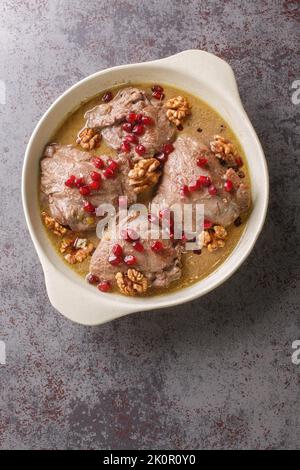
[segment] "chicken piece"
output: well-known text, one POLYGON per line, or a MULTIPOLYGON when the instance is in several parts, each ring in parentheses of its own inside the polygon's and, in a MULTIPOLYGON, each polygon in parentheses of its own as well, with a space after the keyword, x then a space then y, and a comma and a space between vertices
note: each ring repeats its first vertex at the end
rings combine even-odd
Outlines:
POLYGON ((85 113, 86 125, 87 128, 95 128, 100 129, 117 124, 124 120, 127 115, 130 111, 135 112, 140 112, 149 102, 144 91, 137 88, 129 87, 118 91, 114 98, 108 103, 104 103, 96 106, 85 113))
MULTIPOLYGON (((152 119, 152 125, 144 125, 144 134, 136 136, 139 144, 145 146, 145 154, 144 158, 151 156, 156 152, 161 150, 163 144, 170 142, 174 139, 176 130, 175 126, 171 124, 161 103, 155 105, 151 104, 144 91, 136 88, 129 87, 119 91, 113 99, 109 103, 99 105, 86 112, 85 117, 87 119, 85 127, 101 133, 103 138, 110 147, 119 150, 124 139, 129 134, 121 128, 129 113, 141 114, 152 119)), ((137 154, 134 150, 136 144, 132 144, 132 154, 133 158, 139 158, 137 154)))
POLYGON ((176 203, 183 204, 191 203, 195 205, 196 203, 204 205, 204 214, 205 218, 214 223, 225 227, 230 225, 238 218, 240 214, 247 211, 251 204, 251 196, 250 189, 232 168, 229 169, 220 163, 219 159, 204 145, 198 141, 190 137, 182 137, 178 138, 174 144, 175 150, 169 155, 168 160, 164 166, 163 176, 156 195, 153 200, 153 203, 158 204, 162 207, 169 207, 176 203), (195 184, 200 175, 211 178, 211 186, 209 187, 204 184, 195 190, 189 192, 185 186, 189 186, 195 184), (200 167, 197 163, 199 158, 205 158, 208 162, 200 167), (232 184, 232 190, 226 192, 226 186, 225 182, 229 180, 232 184), (215 195, 212 190, 213 186, 215 189, 215 195))
POLYGON ((119 155, 115 161, 118 167, 113 178, 106 178, 104 174, 106 166, 111 162, 108 156, 100 156, 104 163, 103 169, 97 169, 93 162, 94 154, 90 152, 81 151, 71 145, 64 145, 52 144, 46 147, 44 157, 41 161, 41 190, 43 198, 48 203, 50 214, 58 223, 69 227, 74 231, 90 230, 94 228, 100 218, 84 210, 84 202, 88 201, 96 208, 102 203, 109 203, 115 206, 118 204, 118 197, 123 195, 127 196, 129 204, 135 202, 136 196, 132 188, 129 184, 127 175, 130 170, 128 159, 119 155), (101 174, 100 188, 96 190, 91 190, 89 195, 82 195, 77 187, 67 187, 65 183, 72 175, 78 178, 83 178, 86 185, 92 181, 90 175, 92 171, 101 174))
POLYGON ((149 226, 148 218, 144 218, 141 222, 138 216, 133 216, 125 219, 121 224, 117 225, 116 235, 111 231, 107 231, 99 243, 97 248, 92 257, 90 265, 90 273, 102 279, 108 280, 114 284, 116 283, 115 276, 118 272, 126 273, 129 267, 141 272, 147 278, 149 286, 166 288, 174 281, 181 277, 181 246, 175 246, 171 240, 154 240, 154 230, 149 226), (125 262, 128 256, 135 256, 135 261, 132 265, 125 262), (134 233, 140 234, 136 246, 134 233), (119 246, 118 251, 113 248, 117 245, 119 246), (130 234, 130 238, 125 234, 130 234))
MULTIPOLYGON (((143 109, 142 114, 151 118, 154 124, 148 126, 144 126, 144 134, 138 137, 138 143, 145 147, 145 153, 143 158, 151 157, 157 152, 161 150, 164 144, 174 141, 176 130, 175 126, 171 124, 167 117, 164 109, 160 103, 156 105, 148 105, 143 109)), ((102 136, 108 145, 114 149, 119 149, 124 139, 128 133, 123 130, 121 124, 108 127, 102 130, 102 136)), ((138 159, 139 157, 134 150, 134 144, 131 151, 134 158, 138 159)))

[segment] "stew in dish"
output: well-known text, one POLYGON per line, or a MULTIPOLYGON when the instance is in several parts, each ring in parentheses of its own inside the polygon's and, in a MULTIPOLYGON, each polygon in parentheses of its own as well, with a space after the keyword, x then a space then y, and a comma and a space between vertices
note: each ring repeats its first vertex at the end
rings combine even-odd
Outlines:
POLYGON ((45 149, 41 160, 40 185, 41 217, 56 251, 69 266, 102 292, 118 292, 125 295, 157 295, 184 288, 208 276, 228 257, 240 239, 251 208, 250 180, 245 156, 237 138, 218 113, 199 98, 169 85, 153 84, 130 85, 111 88, 85 103, 67 117, 45 149), (178 209, 182 217, 187 207, 191 208, 192 231, 187 230, 185 225, 178 227, 178 219, 173 207, 178 209), (204 212, 200 231, 196 231, 196 209, 199 205, 204 212), (142 218, 139 206, 135 206, 122 217, 119 209, 128 209, 138 203, 147 209, 142 218), (106 229, 99 235, 99 224, 106 229))

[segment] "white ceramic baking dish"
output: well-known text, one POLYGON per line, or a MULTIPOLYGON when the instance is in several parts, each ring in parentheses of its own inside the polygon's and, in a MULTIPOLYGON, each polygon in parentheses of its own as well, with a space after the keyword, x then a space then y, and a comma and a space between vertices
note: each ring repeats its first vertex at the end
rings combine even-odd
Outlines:
POLYGON ((265 219, 268 201, 268 171, 263 151, 256 134, 242 106, 233 72, 227 63, 213 55, 200 50, 189 50, 164 59, 150 62, 120 66, 98 72, 84 79, 73 86, 57 99, 37 124, 26 149, 22 181, 22 191, 24 211, 29 230, 44 271, 48 295, 53 306, 66 317, 76 322, 87 325, 97 325, 133 312, 163 308, 184 303, 203 295, 220 285, 234 273, 250 253, 261 230, 265 219), (218 111, 229 124, 239 138, 247 157, 252 183, 253 209, 242 237, 229 258, 210 275, 192 286, 179 291, 161 296, 145 298, 129 298, 115 294, 104 294, 88 284, 64 264, 50 244, 41 222, 38 201, 38 183, 39 161, 45 146, 64 117, 82 102, 115 84, 131 82, 156 82, 170 84, 186 90, 200 97, 218 111))

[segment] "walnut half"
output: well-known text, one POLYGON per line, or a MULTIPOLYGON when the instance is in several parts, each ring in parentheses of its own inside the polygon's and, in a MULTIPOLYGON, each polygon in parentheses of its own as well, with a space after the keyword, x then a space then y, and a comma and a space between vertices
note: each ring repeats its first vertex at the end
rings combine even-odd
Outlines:
POLYGON ((182 121, 191 113, 191 106, 188 102, 187 99, 182 96, 178 96, 168 100, 165 104, 165 106, 168 110, 167 109, 166 115, 170 121, 174 123, 177 127, 181 125, 182 125, 182 121))
POLYGON ((44 210, 41 214, 44 222, 45 226, 56 235, 61 237, 65 234, 67 233, 68 229, 57 222, 54 218, 49 216, 44 210))
POLYGON ((220 248, 223 248, 225 245, 225 240, 227 236, 227 232, 225 228, 223 226, 219 225, 215 225, 212 230, 208 231, 208 230, 203 231, 200 235, 203 246, 207 247, 208 251, 211 252, 215 251, 220 248))
POLYGON ((71 239, 63 238, 60 244, 59 250, 62 254, 67 252, 67 251, 73 247, 75 239, 73 238, 71 239))
POLYGON ((214 140, 210 142, 210 148, 211 150, 219 160, 221 160, 230 166, 237 166, 236 160, 239 156, 236 149, 232 143, 227 139, 222 136, 218 135, 214 135, 214 140))
POLYGON ((88 128, 84 128, 79 132, 78 137, 76 141, 76 143, 86 150, 93 150, 93 149, 98 147, 100 143, 101 139, 101 135, 94 130, 95 129, 88 128))
POLYGON ((72 247, 72 248, 71 252, 65 255, 65 260, 70 264, 74 264, 83 262, 94 250, 94 246, 92 242, 87 242, 85 246, 81 248, 77 249, 76 248, 76 241, 75 241, 72 247))
POLYGON ((154 186, 158 181, 161 175, 161 171, 159 170, 160 162, 155 158, 151 158, 147 159, 143 159, 139 161, 134 165, 133 169, 129 171, 129 185, 133 186, 134 193, 140 193, 154 186))
POLYGON ((128 269, 127 273, 118 272, 115 276, 116 281, 118 286, 121 293, 129 296, 133 296, 147 292, 148 286, 148 281, 146 277, 140 272, 135 269, 128 269))

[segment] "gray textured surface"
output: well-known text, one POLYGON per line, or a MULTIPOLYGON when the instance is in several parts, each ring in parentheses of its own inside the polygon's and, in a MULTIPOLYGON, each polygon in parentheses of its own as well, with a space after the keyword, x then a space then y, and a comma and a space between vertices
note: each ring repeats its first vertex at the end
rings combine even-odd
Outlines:
POLYGON ((6 340, 7 366, 0 366, 0 448, 179 448, 300 448, 299 415, 299 387, 300 367, 291 363, 291 341, 300 338, 299 305, 299 107, 291 103, 291 83, 300 78, 299 59, 299 2, 274 0, 249 2, 231 1, 93 1, 3 0, 0 24, 0 80, 5 80, 7 90, 6 105, 0 105, 1 254, 0 259, 1 300, 0 315, 0 340, 6 340), (24 222, 20 194, 20 179, 24 149, 37 120, 60 93, 86 75, 108 66, 163 57, 188 48, 203 48, 228 60, 236 74, 243 102, 263 144, 269 163, 271 182, 270 209, 265 229, 248 261, 225 285, 201 299, 180 307, 163 311, 135 314, 98 328, 87 328, 72 324, 54 311, 47 298, 42 271, 24 222))

